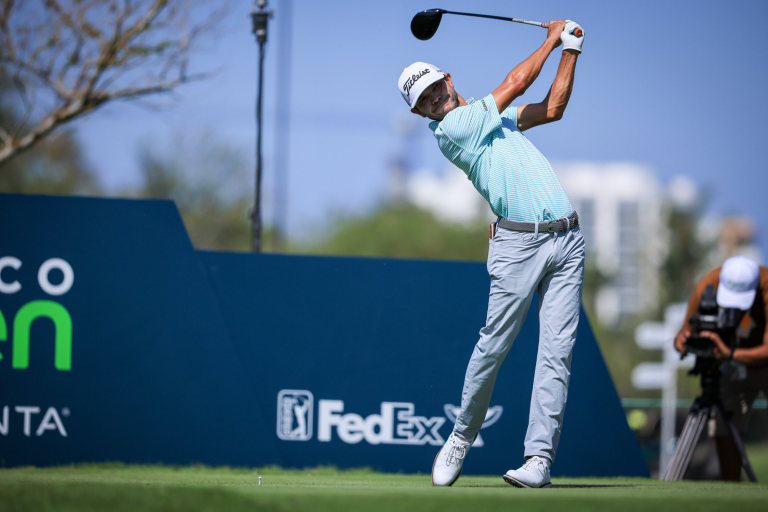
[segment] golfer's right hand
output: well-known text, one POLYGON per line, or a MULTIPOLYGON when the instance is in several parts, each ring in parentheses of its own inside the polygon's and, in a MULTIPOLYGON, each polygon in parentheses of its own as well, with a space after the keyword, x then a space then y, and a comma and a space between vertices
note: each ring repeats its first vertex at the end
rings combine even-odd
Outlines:
POLYGON ((674 342, 675 349, 682 354, 685 350, 684 344, 691 334, 690 331, 680 331, 677 335, 674 342))
POLYGON ((576 29, 581 29, 580 25, 570 20, 566 20, 566 25, 560 35, 564 50, 575 50, 581 53, 584 39, 584 32, 582 28, 582 36, 573 35, 576 29))

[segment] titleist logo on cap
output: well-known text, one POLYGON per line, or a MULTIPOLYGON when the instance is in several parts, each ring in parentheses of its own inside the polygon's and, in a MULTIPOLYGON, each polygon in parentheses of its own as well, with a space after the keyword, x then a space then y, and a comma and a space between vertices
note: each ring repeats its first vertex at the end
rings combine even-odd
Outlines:
POLYGON ((427 68, 417 74, 412 75, 403 85, 403 89, 408 96, 409 93, 414 84, 422 77, 431 71, 427 68))

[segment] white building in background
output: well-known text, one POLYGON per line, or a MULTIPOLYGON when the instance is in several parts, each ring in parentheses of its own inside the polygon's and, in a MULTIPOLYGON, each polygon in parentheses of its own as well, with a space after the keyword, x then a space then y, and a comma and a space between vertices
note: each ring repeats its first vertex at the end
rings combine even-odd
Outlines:
POLYGON ((610 279, 610 284, 601 288, 598 294, 596 308, 601 321, 608 324, 615 324, 623 315, 643 312, 655 306, 659 284, 659 269, 666 255, 667 230, 664 222, 663 207, 665 193, 651 170, 640 165, 629 163, 604 163, 558 163, 554 168, 575 209, 579 214, 582 232, 585 238, 588 257, 602 274, 610 279))

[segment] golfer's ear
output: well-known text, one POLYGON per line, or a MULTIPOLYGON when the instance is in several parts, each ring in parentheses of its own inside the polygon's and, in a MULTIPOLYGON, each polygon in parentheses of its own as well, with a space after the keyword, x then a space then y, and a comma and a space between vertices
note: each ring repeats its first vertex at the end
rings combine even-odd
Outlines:
POLYGON ((412 108, 411 111, 413 113, 419 115, 423 118, 426 118, 426 115, 422 113, 422 112, 415 108, 412 108))

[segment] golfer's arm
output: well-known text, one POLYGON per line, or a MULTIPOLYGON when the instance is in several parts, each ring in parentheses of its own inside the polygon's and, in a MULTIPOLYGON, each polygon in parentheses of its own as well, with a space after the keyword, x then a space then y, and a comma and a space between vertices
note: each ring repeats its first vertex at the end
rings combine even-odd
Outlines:
POLYGON ((559 39, 548 38, 543 45, 524 61, 515 67, 507 76, 502 84, 492 93, 497 105, 500 114, 507 109, 514 99, 522 95, 532 83, 536 80, 540 73, 543 66, 549 55, 559 45, 559 39))
POLYGON ((522 131, 561 119, 569 101, 573 86, 575 70, 578 52, 573 50, 564 50, 561 59, 556 77, 548 94, 541 103, 524 105, 518 108, 518 128, 522 131))

